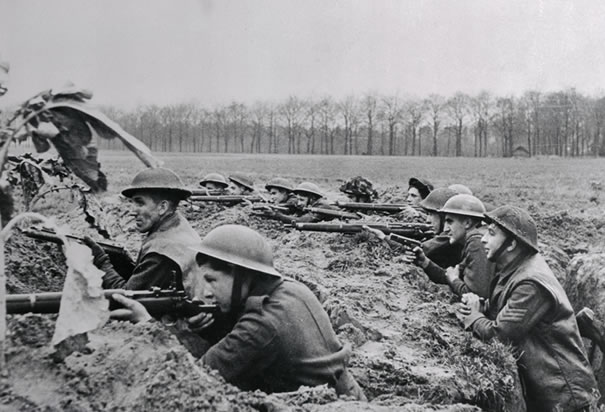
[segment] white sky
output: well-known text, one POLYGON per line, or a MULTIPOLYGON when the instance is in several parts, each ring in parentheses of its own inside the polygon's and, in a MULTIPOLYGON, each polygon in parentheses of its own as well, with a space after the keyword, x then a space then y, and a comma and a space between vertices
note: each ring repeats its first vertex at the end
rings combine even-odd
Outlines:
POLYGON ((476 93, 484 89, 500 94, 519 93, 528 89, 554 90, 573 86, 586 93, 605 91, 605 1, 526 0, 235 0, 103 0, 0 0, 0 54, 11 63, 9 92, 0 102, 3 106, 21 101, 42 90, 70 80, 95 92, 94 102, 130 107, 139 103, 169 103, 194 100, 205 104, 226 103, 230 101, 280 100, 292 94, 303 97, 330 95, 337 97, 374 91, 378 93, 425 96, 431 93, 450 95, 457 91, 476 93))

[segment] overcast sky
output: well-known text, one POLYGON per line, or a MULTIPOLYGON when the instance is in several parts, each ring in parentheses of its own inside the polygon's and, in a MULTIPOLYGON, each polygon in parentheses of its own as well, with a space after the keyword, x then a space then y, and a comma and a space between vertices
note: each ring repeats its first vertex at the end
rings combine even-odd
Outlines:
POLYGON ((424 96, 433 93, 448 95, 461 91, 473 94, 485 89, 498 94, 519 93, 528 89, 554 90, 573 86, 586 93, 598 93, 605 89, 605 1, 421 0, 382 1, 378 0, 164 0, 37 0, 0 0, 0 55, 11 63, 9 93, 0 100, 0 105, 17 103, 41 90, 70 81, 93 90, 96 102, 131 107, 139 103, 169 103, 195 100, 207 105, 233 101, 278 100, 294 94, 302 97, 330 95, 337 97, 373 91, 377 93, 424 96))

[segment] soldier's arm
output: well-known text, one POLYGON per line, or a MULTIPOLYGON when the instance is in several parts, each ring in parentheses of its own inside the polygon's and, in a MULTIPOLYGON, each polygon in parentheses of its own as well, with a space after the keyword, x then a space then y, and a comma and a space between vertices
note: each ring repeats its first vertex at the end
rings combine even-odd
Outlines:
POLYGON ((243 316, 229 333, 215 345, 211 347, 201 359, 204 364, 218 371, 225 380, 246 389, 247 382, 262 371, 274 361, 278 353, 277 348, 277 334, 273 327, 262 320, 261 316, 255 313, 248 313, 243 316))
POLYGON ((428 258, 428 264, 422 268, 432 282, 439 284, 448 284, 446 276, 446 270, 433 262, 428 258))
POLYGON ((490 320, 484 315, 479 313, 475 313, 469 316, 465 321, 465 326, 472 329, 475 335, 484 340, 488 340, 494 337, 499 338, 502 342, 514 343, 523 339, 533 327, 545 317, 554 306, 554 303, 544 289, 534 282, 528 281, 526 282, 521 282, 513 291, 509 299, 505 305, 497 315, 495 320, 490 320))
POLYGON ((453 292, 460 296, 466 293, 472 292, 484 298, 489 298, 491 279, 491 275, 493 272, 491 265, 487 258, 485 251, 479 237, 473 236, 465 247, 464 254, 464 258, 460 265, 462 273, 462 279, 458 278, 454 279, 450 282, 450 286, 453 292))
POLYGON ((106 271, 106 275, 103 278, 103 288, 108 289, 147 290, 154 286, 164 289, 170 287, 174 279, 174 274, 180 275, 180 267, 173 261, 161 255, 154 253, 149 253, 138 263, 134 269, 132 276, 126 281, 114 270, 110 271, 106 271))

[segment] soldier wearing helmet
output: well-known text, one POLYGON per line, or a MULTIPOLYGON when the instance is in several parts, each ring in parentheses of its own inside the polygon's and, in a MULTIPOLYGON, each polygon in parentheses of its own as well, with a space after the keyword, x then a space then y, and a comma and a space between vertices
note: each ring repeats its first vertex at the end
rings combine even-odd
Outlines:
POLYGON ((421 266, 432 281, 441 284, 448 284, 454 293, 461 297, 464 293, 472 292, 484 298, 489 298, 489 289, 495 266, 487 260, 480 240, 485 230, 481 225, 485 208, 482 202, 472 195, 460 194, 449 198, 438 212, 444 215, 444 234, 448 236, 450 244, 462 246, 462 258, 458 265, 444 269, 427 258, 422 248, 414 248, 417 264, 421 266))
MULTIPOLYGON (((283 214, 288 215, 297 214, 299 210, 297 197, 293 192, 293 185, 289 180, 277 177, 272 179, 265 185, 265 189, 269 192, 269 198, 271 202, 277 208, 271 208, 268 204, 264 209, 264 214, 267 215, 275 216, 277 210, 281 211, 283 214)), ((262 208, 264 204, 261 204, 257 207, 262 208)))
POLYGON ((489 300, 483 304, 476 294, 463 295, 463 305, 460 310, 466 328, 471 329, 480 339, 487 340, 495 337, 513 346, 516 352, 520 376, 525 389, 524 394, 528 411, 587 411, 596 404, 598 397, 596 382, 585 352, 572 307, 565 292, 538 250, 536 223, 526 211, 517 207, 505 205, 485 214, 488 228, 482 239, 488 259, 496 264, 497 270, 489 300))
POLYGON ((228 179, 232 184, 231 195, 248 195, 253 194, 255 190, 253 181, 248 177, 240 173, 229 175, 228 179))
MULTIPOLYGON (((351 348, 340 343, 332 327, 329 317, 313 293, 304 285, 291 279, 285 278, 274 268, 272 250, 267 241, 254 230, 240 225, 225 225, 214 229, 206 235, 196 250, 200 273, 191 274, 184 279, 185 292, 193 299, 200 299, 217 304, 222 312, 235 314, 237 319, 232 329, 201 357, 201 362, 220 373, 227 381, 245 390, 261 390, 267 393, 293 391, 303 385, 308 386, 328 385, 335 388, 337 393, 352 396, 360 400, 366 400, 362 391, 346 367, 351 348)), ((137 322, 151 319, 144 307, 137 302, 123 297, 114 296, 125 308, 113 316, 137 322)), ((201 314, 189 319, 193 325, 212 315, 201 314)))
POLYGON ((190 191, 185 189, 179 176, 169 169, 161 168, 151 168, 138 173, 134 178, 131 185, 122 191, 122 195, 130 199, 131 215, 135 218, 136 230, 145 235, 132 275, 126 281, 112 266, 107 255, 99 245, 90 238, 85 238, 86 244, 92 249, 95 265, 106 273, 103 278, 103 287, 107 289, 121 289, 144 290, 154 287, 167 288, 174 284, 182 287, 182 276, 195 266, 194 255, 189 248, 198 245, 201 240, 189 223, 177 210, 178 203, 192 195, 190 191))
POLYGON ((287 223, 308 222, 317 222, 329 219, 326 215, 309 211, 305 211, 305 209, 312 208, 317 208, 333 210, 340 210, 331 205, 325 200, 323 192, 320 189, 316 184, 309 182, 301 182, 293 191, 297 198, 297 215, 298 216, 279 212, 274 213, 277 219, 287 223))
POLYGON ((339 190, 343 193, 345 193, 351 202, 370 203, 374 201, 378 196, 377 191, 373 189, 373 186, 372 182, 366 179, 361 176, 357 176, 344 183, 341 186, 339 190))
POLYGON ((199 182, 200 186, 201 186, 208 190, 208 192, 214 195, 223 195, 228 194, 229 183, 225 177, 221 174, 217 173, 209 173, 203 177, 203 179, 199 182))
POLYGON ((426 179, 422 180, 415 177, 409 178, 409 186, 406 199, 408 203, 412 206, 417 206, 421 201, 427 197, 429 193, 433 190, 434 186, 426 179))

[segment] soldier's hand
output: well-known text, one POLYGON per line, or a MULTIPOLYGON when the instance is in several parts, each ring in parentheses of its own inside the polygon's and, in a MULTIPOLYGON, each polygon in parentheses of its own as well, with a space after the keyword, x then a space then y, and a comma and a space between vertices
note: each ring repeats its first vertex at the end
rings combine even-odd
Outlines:
POLYGON ((457 264, 456 266, 447 268, 446 271, 445 275, 447 280, 449 284, 452 284, 456 279, 460 279, 459 274, 460 276, 459 268, 457 264))
MULTIPOLYGON (((473 312, 481 312, 482 308, 483 299, 474 293, 467 293, 463 294, 461 300, 463 304, 463 308, 465 308, 465 312, 469 311, 468 312, 469 316, 473 312)), ((461 312, 462 314, 462 309, 461 312)))
POLYGON ((413 263, 419 266, 424 269, 427 267, 430 261, 425 254, 422 248, 423 247, 418 246, 414 247, 411 251, 413 254, 413 261, 410 263, 413 263))
POLYGON ((83 236, 83 243, 91 249, 94 260, 93 261, 94 265, 101 269, 104 258, 108 255, 105 252, 98 243, 88 236, 83 236))
POLYGON ((376 235, 380 240, 384 240, 386 238, 386 234, 380 230, 378 229, 372 228, 366 225, 363 225, 362 228, 365 231, 372 234, 376 235))
POLYGON ((211 313, 201 313, 191 317, 187 319, 187 322, 190 330, 194 332, 200 332, 207 328, 213 324, 215 320, 211 313))
POLYGON ((135 323, 145 322, 151 320, 152 318, 145 307, 141 303, 136 301, 137 300, 130 299, 120 294, 113 294, 112 299, 124 307, 110 311, 110 318, 118 320, 126 320, 135 323))

